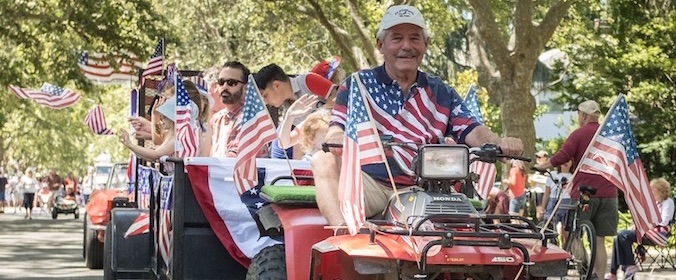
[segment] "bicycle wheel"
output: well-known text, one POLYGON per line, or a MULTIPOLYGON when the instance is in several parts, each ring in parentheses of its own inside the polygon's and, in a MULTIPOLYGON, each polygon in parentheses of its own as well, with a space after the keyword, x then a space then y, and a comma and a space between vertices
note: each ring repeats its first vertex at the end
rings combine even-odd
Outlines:
POLYGON ((596 255, 596 235, 594 227, 590 221, 583 220, 585 221, 578 221, 577 229, 569 234, 569 238, 567 242, 566 250, 572 254, 572 258, 569 264, 568 276, 577 279, 591 279, 594 267, 596 255))

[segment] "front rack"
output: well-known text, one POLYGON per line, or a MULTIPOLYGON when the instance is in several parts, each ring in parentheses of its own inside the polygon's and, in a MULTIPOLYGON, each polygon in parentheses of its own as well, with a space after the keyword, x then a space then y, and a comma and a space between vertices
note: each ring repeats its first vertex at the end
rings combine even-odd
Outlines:
POLYGON ((542 241, 542 246, 546 246, 549 239, 557 238, 558 234, 552 229, 542 229, 530 220, 524 217, 514 215, 490 214, 453 213, 449 214, 436 214, 420 216, 410 216, 408 220, 415 221, 409 230, 403 229, 401 224, 383 220, 368 220, 365 225, 369 230, 369 242, 375 245, 376 233, 407 236, 413 236, 440 237, 440 239, 431 241, 425 245, 421 253, 421 259, 419 275, 415 276, 423 279, 426 275, 426 262, 428 250, 437 245, 448 248, 455 246, 472 246, 495 247, 502 249, 518 248, 522 253, 525 266, 533 265, 528 252, 523 244, 511 240, 514 239, 533 239, 542 241), (486 219, 511 220, 519 221, 516 223, 504 223, 494 224, 484 223, 486 219), (427 220, 434 225, 435 230, 421 230, 420 228, 427 220))

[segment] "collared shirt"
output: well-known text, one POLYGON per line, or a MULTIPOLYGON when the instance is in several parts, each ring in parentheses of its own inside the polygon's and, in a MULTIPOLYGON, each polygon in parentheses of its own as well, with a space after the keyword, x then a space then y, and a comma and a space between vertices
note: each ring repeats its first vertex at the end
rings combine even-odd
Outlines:
POLYGON ((211 153, 211 157, 215 157, 219 158, 236 156, 236 153, 238 148, 237 137, 240 131, 242 118, 243 115, 242 104, 231 111, 226 108, 222 109, 212 116, 211 121, 210 120, 213 129, 211 153))
MULTIPOLYGON (((359 71, 359 77, 367 90, 366 95, 379 134, 391 136, 398 142, 412 142, 418 144, 438 143, 445 137, 451 137, 458 143, 464 144, 466 136, 476 127, 480 125, 471 115, 456 91, 444 83, 440 78, 418 71, 416 81, 408 92, 403 92, 399 84, 387 75, 383 65, 375 68, 359 71)), ((396 184, 402 186, 410 186, 415 184, 414 178, 406 175, 399 167, 392 157, 397 157, 409 165, 416 153, 397 147, 393 147, 394 153, 386 156, 396 184)), ((348 98, 351 79, 347 79, 340 88, 331 117, 331 126, 338 126, 344 129, 346 123, 348 98)), ((389 178, 384 164, 373 164, 361 166, 363 171, 382 183, 389 185, 389 178)))
MULTIPOLYGON (((572 160, 571 170, 575 170, 577 166, 581 161, 587 148, 595 135, 596 132, 600 126, 598 122, 590 122, 585 125, 577 129, 570 134, 564 142, 561 149, 550 158, 550 163, 554 166, 559 166, 567 162, 572 160)), ((579 187, 584 185, 596 188, 597 191, 594 197, 605 198, 610 198, 617 197, 618 193, 618 188, 611 182, 600 175, 583 172, 578 172, 573 179, 572 185, 571 196, 574 199, 579 198, 579 187)))

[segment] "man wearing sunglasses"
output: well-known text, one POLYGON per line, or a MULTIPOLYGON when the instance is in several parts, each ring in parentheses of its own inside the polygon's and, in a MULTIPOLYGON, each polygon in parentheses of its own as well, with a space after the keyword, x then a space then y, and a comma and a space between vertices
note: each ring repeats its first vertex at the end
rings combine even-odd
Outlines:
POLYGON ((250 72, 248 68, 238 61, 227 61, 218 73, 218 78, 215 86, 215 90, 219 95, 224 108, 214 114, 211 120, 211 124, 213 129, 211 157, 237 157, 238 144, 236 139, 241 127, 242 113, 242 109, 244 102, 244 95, 246 86, 250 72))

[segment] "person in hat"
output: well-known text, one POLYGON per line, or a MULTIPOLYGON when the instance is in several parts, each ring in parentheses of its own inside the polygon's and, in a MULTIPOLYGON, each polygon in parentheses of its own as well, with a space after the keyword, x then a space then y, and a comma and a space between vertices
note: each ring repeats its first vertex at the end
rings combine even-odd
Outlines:
POLYGON ((336 88, 334 83, 316 73, 311 72, 290 78, 285 73, 277 64, 270 64, 262 68, 255 76, 256 83, 266 104, 275 107, 280 107, 287 101, 293 101, 292 105, 285 109, 285 114, 278 128, 279 141, 276 139, 271 142, 271 157, 283 159, 288 157, 297 159, 303 157, 302 153, 293 153, 293 149, 300 141, 300 133, 297 129, 308 115, 313 112, 319 107, 321 107, 320 103, 325 104, 335 96, 336 88))
MULTIPOLYGON (((176 97, 172 96, 163 104, 155 109, 159 117, 159 123, 163 136, 163 142, 158 147, 154 149, 137 145, 132 142, 127 131, 123 129, 118 134, 120 138, 120 142, 138 156, 150 161, 157 161, 163 156, 173 156, 175 152, 175 132, 176 110, 176 97)), ((198 107, 194 102, 190 101, 191 110, 194 112, 198 112, 198 107)), ((196 122, 197 114, 192 114, 191 124, 196 122)))
POLYGON ((311 72, 318 74, 336 84, 340 84, 344 80, 345 76, 344 70, 339 67, 341 60, 340 56, 336 56, 329 61, 323 60, 320 61, 316 64, 313 67, 310 71, 311 72))
MULTIPOLYGON (((572 183, 571 198, 574 202, 580 196, 579 187, 585 185, 595 188, 597 192, 590 200, 589 211, 581 212, 581 218, 591 221, 594 226, 596 233, 597 244, 604 244, 605 236, 615 236, 617 232, 618 218, 618 189, 614 184, 600 175, 583 172, 579 172, 573 179, 572 183)), ((588 100, 578 104, 578 122, 580 127, 571 133, 564 142, 560 150, 544 163, 536 164, 535 168, 542 170, 560 166, 572 160, 571 170, 575 170, 582 160, 586 149, 593 139, 600 125, 598 121, 601 112, 599 104, 593 100, 588 100)), ((595 275, 604 275, 608 263, 604 261, 597 261, 594 268, 595 275)), ((596 260, 607 260, 607 254, 605 246, 597 246, 596 260)))
MULTIPOLYGON (((438 77, 430 75, 418 69, 427 51, 430 37, 423 15, 416 7, 405 5, 396 5, 387 9, 380 23, 376 37, 378 50, 383 54, 384 64, 371 69, 360 70, 356 73, 357 78, 368 90, 364 93, 369 104, 375 125, 380 135, 391 136, 401 142, 412 142, 424 144, 445 142, 446 139, 474 147, 487 143, 494 143, 500 146, 504 153, 515 156, 520 155, 523 149, 521 139, 500 137, 476 121, 463 103, 457 92, 438 77)), ((341 170, 343 149, 331 148, 329 153, 317 152, 312 157, 311 162, 317 193, 322 193, 316 198, 319 209, 330 225, 337 226, 344 225, 346 220, 340 210, 339 188, 354 188, 350 185, 339 186, 340 173, 347 170, 341 170)), ((382 213, 393 193, 387 169, 383 163, 362 165, 361 178, 363 182, 365 216, 370 217, 382 213)), ((348 121, 348 99, 351 86, 357 80, 348 79, 339 90, 332 113, 330 125, 325 142, 332 144, 342 144, 345 139, 345 126, 348 121)), ((395 164, 389 164, 397 189, 407 189, 415 185, 416 178, 409 176, 395 164)), ((388 161, 393 162, 393 156, 410 162, 415 153, 399 147, 393 147, 393 153, 387 153, 388 161)), ((352 221, 355 217, 347 217, 352 221)))

